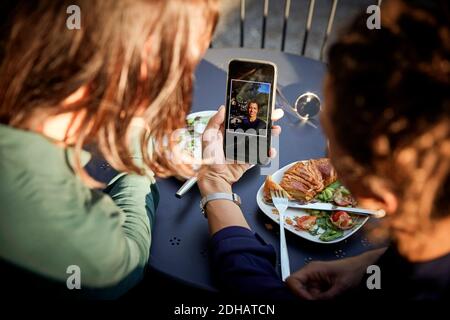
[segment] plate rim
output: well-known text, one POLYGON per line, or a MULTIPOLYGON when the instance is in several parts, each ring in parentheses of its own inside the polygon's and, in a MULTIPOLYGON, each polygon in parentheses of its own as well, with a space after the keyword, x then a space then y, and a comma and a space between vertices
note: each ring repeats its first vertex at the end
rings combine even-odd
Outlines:
MULTIPOLYGON (((306 237, 302 235, 301 231, 297 231, 292 227, 290 227, 285 221, 284 228, 297 236, 309 241, 322 244, 335 244, 340 242, 346 239, 357 232, 362 226, 366 224, 370 217, 366 216, 368 217, 363 218, 363 222, 358 226, 354 229, 350 230, 351 231, 342 237, 331 241, 322 241, 317 238, 313 238, 315 236, 311 236, 312 238, 306 237)), ((265 183, 265 179, 264 181, 258 190, 256 194, 256 199, 259 209, 264 215, 268 217, 277 224, 279 225, 279 221, 271 214, 266 213, 261 206, 262 203, 267 206, 271 206, 263 201, 263 188, 265 183)), ((305 162, 310 160, 299 160, 290 163, 286 165, 274 172, 271 176, 278 173, 283 172, 283 173, 295 164, 299 162, 305 162)), ((305 210, 298 209, 300 212, 307 213, 303 211, 305 210)), ((302 232, 307 232, 306 230, 302 232)))
POLYGON ((199 111, 190 113, 186 115, 186 119, 193 117, 201 116, 202 117, 206 116, 210 116, 210 117, 214 115, 217 111, 218 110, 206 110, 202 111, 199 111))

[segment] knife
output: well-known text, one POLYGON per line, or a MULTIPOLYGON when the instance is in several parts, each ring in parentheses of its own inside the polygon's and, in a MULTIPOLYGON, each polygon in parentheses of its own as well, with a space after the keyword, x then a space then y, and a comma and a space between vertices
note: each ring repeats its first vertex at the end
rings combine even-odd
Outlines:
POLYGON ((290 201, 288 203, 288 207, 294 208, 305 209, 317 210, 332 211, 344 211, 364 215, 368 215, 373 216, 377 218, 381 218, 385 216, 386 212, 382 209, 378 210, 373 210, 358 208, 337 206, 333 204, 329 203, 316 203, 300 204, 296 202, 290 201))
POLYGON ((178 198, 182 198, 186 192, 187 193, 197 182, 197 177, 193 177, 189 179, 185 181, 185 182, 176 193, 175 196, 178 198))
MULTIPOLYGON (((181 198, 196 184, 198 180, 197 177, 193 177, 189 179, 185 181, 185 182, 175 194, 175 195, 177 198, 181 198)), ((247 171, 254 167, 256 165, 250 165, 247 171)))

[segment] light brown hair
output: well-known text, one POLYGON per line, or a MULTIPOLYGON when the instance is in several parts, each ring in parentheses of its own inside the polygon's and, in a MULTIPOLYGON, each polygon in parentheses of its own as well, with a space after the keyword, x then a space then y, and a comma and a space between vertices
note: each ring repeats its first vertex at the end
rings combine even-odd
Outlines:
POLYGON ((185 115, 190 110, 193 82, 193 73, 203 51, 207 48, 217 20, 217 0, 131 0, 109 1, 75 0, 7 1, 1 4, 0 63, 0 122, 17 128, 32 130, 34 126, 48 117, 68 112, 78 112, 81 116, 81 124, 75 134, 76 171, 88 180, 79 162, 79 155, 82 148, 91 143, 97 144, 105 158, 118 170, 143 174, 143 170, 132 161, 127 139, 127 133, 131 120, 136 116, 142 117, 147 128, 140 139, 145 164, 162 176, 175 174, 177 169, 164 152, 164 137, 185 124, 185 115), (81 29, 69 30, 66 26, 67 15, 66 10, 69 5, 78 5, 81 10, 81 29), (83 86, 87 86, 87 93, 81 100, 62 107, 62 101, 83 86), (150 154, 148 147, 150 139, 155 147, 150 154))

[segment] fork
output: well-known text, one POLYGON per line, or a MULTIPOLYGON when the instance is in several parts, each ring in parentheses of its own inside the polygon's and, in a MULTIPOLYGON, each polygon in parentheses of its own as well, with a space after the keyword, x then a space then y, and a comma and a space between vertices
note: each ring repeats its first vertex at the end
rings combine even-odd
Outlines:
POLYGON ((280 221, 279 225, 280 227, 280 251, 281 271, 282 279, 284 282, 288 276, 289 278, 290 272, 290 268, 288 252, 285 235, 284 222, 285 221, 284 217, 284 213, 288 206, 288 199, 284 193, 278 190, 273 190, 275 191, 271 191, 271 195, 272 201, 279 213, 279 217, 280 221))

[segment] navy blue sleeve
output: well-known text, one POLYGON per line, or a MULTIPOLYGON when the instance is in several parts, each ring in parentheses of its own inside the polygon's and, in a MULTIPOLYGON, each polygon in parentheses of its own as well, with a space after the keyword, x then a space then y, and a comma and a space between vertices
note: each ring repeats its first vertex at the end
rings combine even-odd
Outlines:
POLYGON ((275 268, 276 260, 276 254, 274 248, 263 240, 259 235, 255 234, 250 230, 242 227, 233 226, 225 228, 213 235, 210 245, 210 254, 213 272, 217 282, 222 290, 243 296, 259 299, 274 300, 295 300, 294 296, 282 281, 276 272, 275 268))

